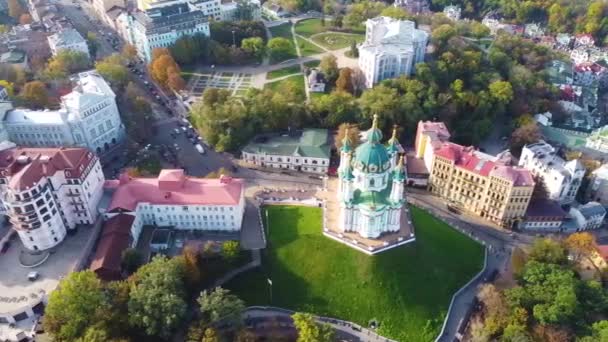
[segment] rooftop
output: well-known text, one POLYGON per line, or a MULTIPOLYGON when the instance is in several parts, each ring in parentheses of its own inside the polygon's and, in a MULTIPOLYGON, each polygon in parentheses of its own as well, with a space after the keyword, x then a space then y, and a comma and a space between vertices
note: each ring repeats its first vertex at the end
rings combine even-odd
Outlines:
POLYGON ((597 202, 593 201, 585 204, 577 208, 582 215, 587 219, 593 216, 598 215, 604 215, 606 214, 606 210, 603 206, 603 205, 597 202))
POLYGON ((366 40, 360 47, 360 49, 375 53, 386 52, 392 52, 413 51, 413 43, 419 41, 426 41, 429 35, 424 31, 416 29, 414 21, 403 20, 399 20, 383 16, 368 19, 366 23, 367 27, 366 40))
POLYGON ((100 239, 97 246, 93 259, 89 268, 98 274, 103 280, 115 280, 120 278, 121 270, 122 253, 131 245, 130 229, 135 217, 127 214, 119 214, 107 220, 104 224, 100 239))
POLYGON ((4 63, 15 64, 22 63, 24 62, 26 58, 26 54, 23 52, 19 50, 11 50, 11 51, 4 53, 0 56, 0 63, 4 63))
POLYGON ((282 156, 292 156, 318 158, 330 158, 330 147, 328 143, 328 131, 325 129, 306 129, 299 135, 281 135, 268 138, 262 137, 244 147, 243 152, 258 154, 262 154, 282 156))
POLYGON ((526 217, 531 219, 542 217, 566 217, 567 214, 561 207, 557 202, 545 199, 537 199, 535 200, 531 200, 526 213, 526 217))
POLYGON ((66 28, 61 31, 54 34, 48 37, 49 43, 56 47, 60 47, 68 45, 79 44, 86 44, 86 41, 78 31, 72 28, 66 28))
POLYGON ((236 205, 240 202, 244 186, 244 180, 223 176, 218 179, 206 179, 189 177, 184 174, 182 170, 163 170, 157 178, 133 178, 123 173, 118 180, 106 181, 105 188, 114 189, 114 193, 108 211, 123 209, 130 211, 135 210, 138 203, 142 203, 174 205, 236 205))
POLYGON ((97 157, 86 148, 23 148, 22 147, 0 151, 0 174, 8 179, 8 186, 13 189, 19 191, 25 190, 37 184, 42 178, 54 175, 56 172, 63 171, 67 178, 78 178, 90 162, 97 157))

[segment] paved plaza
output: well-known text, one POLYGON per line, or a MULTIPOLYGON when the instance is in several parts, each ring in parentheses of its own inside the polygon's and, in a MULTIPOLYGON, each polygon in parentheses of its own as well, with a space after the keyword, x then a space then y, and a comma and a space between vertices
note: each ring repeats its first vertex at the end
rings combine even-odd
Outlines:
POLYGON ((252 86, 252 75, 248 73, 234 72, 214 72, 208 73, 202 72, 204 73, 194 73, 188 85, 189 92, 193 97, 198 98, 201 96, 205 89, 209 88, 224 89, 232 91, 232 95, 239 95, 243 93, 252 86))
POLYGON ((61 279, 71 272, 80 258, 92 232, 91 228, 80 228, 75 235, 69 236, 58 246, 52 249, 47 260, 39 266, 28 268, 20 266, 20 256, 23 246, 18 238, 12 241, 12 245, 0 259, 0 297, 0 314, 18 315, 26 309, 38 304, 44 296, 54 290, 61 279), (28 280, 28 272, 37 271, 40 277, 34 281, 28 280))

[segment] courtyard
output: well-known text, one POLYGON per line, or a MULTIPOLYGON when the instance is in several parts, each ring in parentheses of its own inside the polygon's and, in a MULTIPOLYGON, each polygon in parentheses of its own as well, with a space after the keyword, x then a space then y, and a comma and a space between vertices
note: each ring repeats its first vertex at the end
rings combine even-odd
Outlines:
POLYGON ((269 206, 262 209, 268 212, 268 247, 265 251, 261 268, 240 275, 227 285, 250 305, 270 305, 348 320, 366 326, 373 318, 380 323, 379 333, 387 337, 401 341, 432 341, 438 335, 452 295, 483 267, 483 247, 420 209, 412 207, 411 214, 416 230, 416 242, 373 256, 369 256, 323 236, 321 229, 322 212, 320 208, 292 206, 269 206), (272 280, 272 290, 267 280, 272 280))
POLYGON ((190 95, 196 98, 201 97, 204 90, 208 88, 223 89, 231 91, 233 95, 238 95, 243 93, 252 86, 252 74, 237 72, 212 72, 210 73, 193 73, 190 75, 190 79, 188 83, 188 91, 190 95))

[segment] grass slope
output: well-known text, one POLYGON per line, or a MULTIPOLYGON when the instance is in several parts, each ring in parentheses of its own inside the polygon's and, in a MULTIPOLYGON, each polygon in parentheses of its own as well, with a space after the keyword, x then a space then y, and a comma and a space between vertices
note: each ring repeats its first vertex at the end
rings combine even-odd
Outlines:
POLYGON ((365 37, 361 34, 351 34, 332 32, 326 32, 314 36, 312 39, 314 41, 318 44, 330 50, 335 50, 351 46, 353 39, 358 43, 364 42, 365 37))
POLYGON ((385 252, 376 256, 367 256, 321 235, 321 210, 317 208, 281 206, 268 207, 270 223, 269 246, 264 257, 263 268, 243 274, 227 285, 251 305, 270 305, 267 277, 273 280, 273 296, 272 305, 344 319, 367 325, 370 320, 375 318, 381 323, 380 332, 388 337, 402 341, 432 341, 438 334, 453 293, 482 268, 483 250, 481 246, 420 209, 412 208, 412 215, 417 231, 417 242, 385 252))
POLYGON ((309 56, 325 52, 322 49, 306 40, 301 38, 302 37, 296 37, 297 44, 299 45, 301 55, 305 57, 305 56, 309 56))
POLYGON ((326 24, 324 27, 321 23, 321 19, 308 19, 302 20, 297 22, 295 29, 296 33, 306 37, 310 37, 311 35, 323 32, 328 31, 329 27, 329 23, 326 22, 326 24))
POLYGON ((297 92, 300 96, 302 101, 306 100, 306 95, 304 87, 304 75, 295 75, 279 81, 270 82, 265 84, 264 87, 266 89, 270 89, 276 92, 281 92, 289 84, 296 89, 297 92))

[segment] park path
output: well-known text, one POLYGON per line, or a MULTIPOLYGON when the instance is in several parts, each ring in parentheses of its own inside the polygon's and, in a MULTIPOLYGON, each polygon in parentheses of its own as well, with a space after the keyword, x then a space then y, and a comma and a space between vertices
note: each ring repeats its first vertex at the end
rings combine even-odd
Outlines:
MULTIPOLYGON (((295 27, 297 23, 298 22, 292 22, 291 25, 291 30, 292 40, 295 46, 298 59, 299 61, 302 57, 301 51, 297 39, 297 35, 295 31, 295 27)), ((306 74, 304 74, 304 67, 303 62, 300 61, 298 64, 299 64, 300 68, 301 71, 304 76, 303 80, 304 84, 304 88, 306 96, 306 102, 310 102, 310 93, 307 80, 306 74)))
POLYGON ((259 249, 251 250, 252 261, 238 268, 232 270, 220 278, 215 281, 213 288, 221 286, 235 277, 240 274, 255 268, 261 266, 261 254, 259 249))

